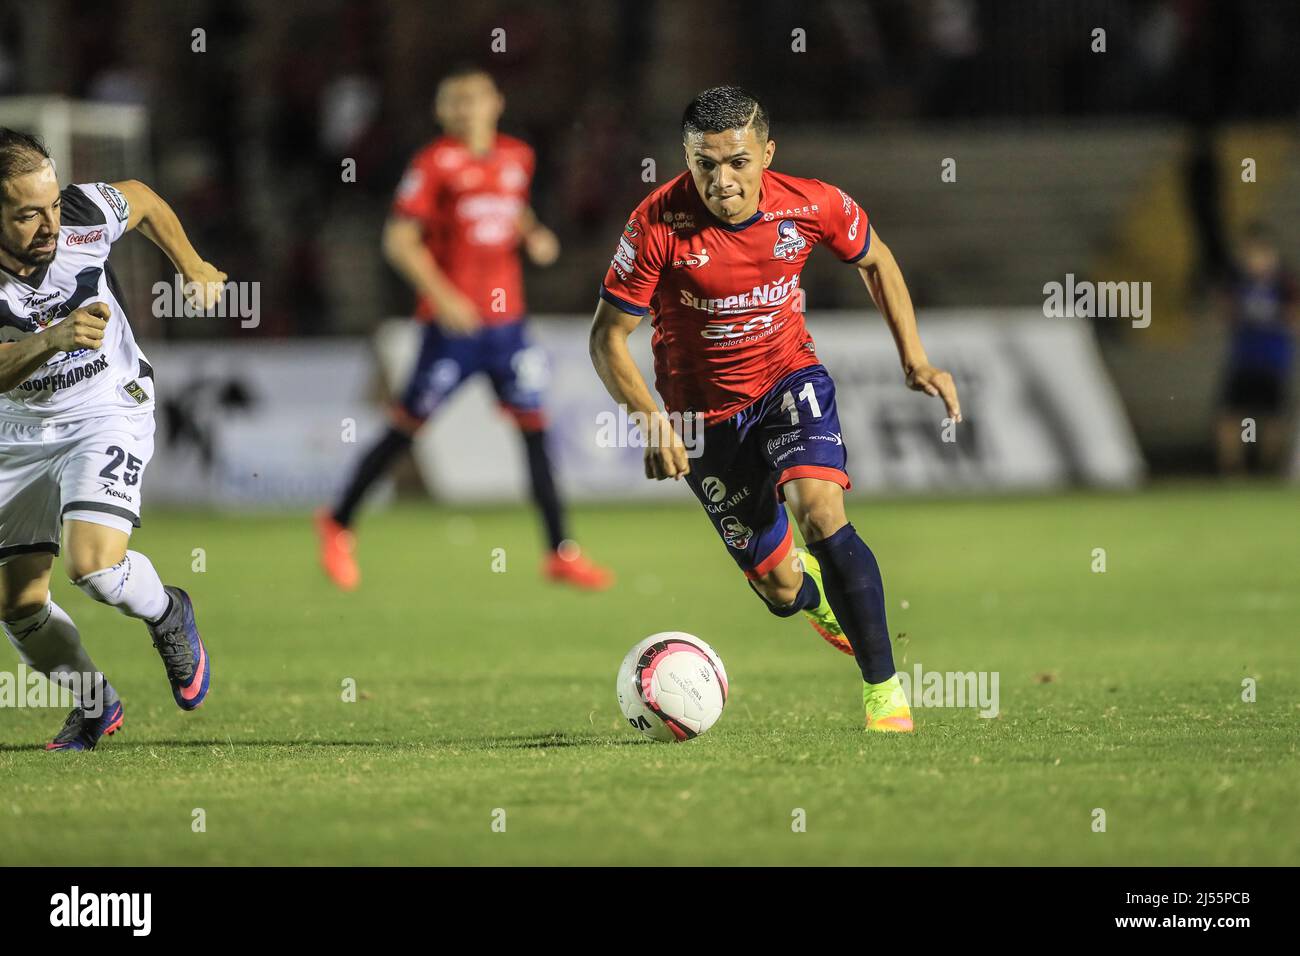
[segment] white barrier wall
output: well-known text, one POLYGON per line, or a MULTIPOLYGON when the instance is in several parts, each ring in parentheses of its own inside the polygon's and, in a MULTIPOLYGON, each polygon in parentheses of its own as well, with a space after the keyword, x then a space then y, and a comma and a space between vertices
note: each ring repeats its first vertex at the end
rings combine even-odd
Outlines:
POLYGON ((331 498, 349 461, 382 426, 384 415, 378 402, 379 384, 372 350, 357 342, 254 341, 246 343, 144 344, 144 350, 155 371, 157 405, 155 454, 145 476, 145 504, 161 502, 222 506, 234 508, 315 506, 331 498))
MULTIPOLYGON (((1042 318, 1041 313, 929 312, 921 320, 928 353, 956 375, 966 421, 955 429, 956 442, 944 442, 941 403, 905 389, 890 336, 877 315, 862 313, 816 316, 811 323, 819 354, 836 379, 840 420, 856 492, 963 493, 1051 489, 1073 484, 1126 488, 1141 480, 1144 465, 1085 323, 1042 318)), ((155 368, 159 399, 156 455, 145 478, 147 500, 238 508, 315 506, 331 498, 357 457, 385 425, 380 374, 392 390, 400 386, 415 358, 420 328, 408 320, 391 320, 377 330, 374 347, 355 341, 230 342, 149 346, 145 349, 155 368)), ((552 450, 561 488, 572 499, 691 499, 680 483, 645 481, 639 447, 600 447, 601 421, 615 410, 589 363, 586 318, 534 320, 533 337, 548 357, 551 374, 548 411, 552 424, 552 450)), ((433 496, 452 502, 520 500, 527 494, 522 450, 512 422, 498 411, 487 381, 473 381, 458 391, 416 441, 416 460, 433 496)), ((643 326, 632 338, 634 352, 650 378, 649 328, 643 326)))
MULTIPOLYGON (((1145 470, 1130 429, 1085 322, 1045 319, 1040 312, 961 311, 927 313, 921 320, 929 358, 954 372, 962 399, 964 423, 955 429, 956 442, 943 441, 942 404, 905 388, 890 335, 877 315, 861 313, 816 316, 810 324, 820 356, 835 379, 841 424, 856 491, 978 492, 1052 489, 1072 484, 1127 488, 1140 481, 1145 470)), ((589 364, 586 321, 534 320, 534 339, 548 355, 551 371, 549 398, 553 451, 563 490, 575 498, 683 497, 680 485, 645 481, 638 447, 599 447, 601 415, 614 409, 589 364)), ((417 443, 417 460, 426 484, 438 498, 455 501, 510 500, 526 494, 521 452, 512 424, 497 411, 487 382, 474 382, 452 398, 417 443)), ((388 382, 401 383, 413 361, 420 331, 412 323, 396 319, 380 328, 375 342, 388 382)), ((633 337, 633 351, 650 381, 649 329, 644 325, 633 337)))

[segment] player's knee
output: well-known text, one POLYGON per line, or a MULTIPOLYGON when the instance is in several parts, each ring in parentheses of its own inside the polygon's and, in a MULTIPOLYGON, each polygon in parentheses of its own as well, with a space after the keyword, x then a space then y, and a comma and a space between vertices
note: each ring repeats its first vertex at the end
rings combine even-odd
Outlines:
POLYGON ((801 582, 792 582, 784 579, 775 572, 771 572, 752 580, 754 588, 767 604, 774 607, 784 607, 793 603, 798 598, 801 582))
POLYGON ((34 615, 44 607, 47 598, 45 594, 39 598, 29 595, 14 595, 12 599, 6 597, 0 604, 0 620, 7 623, 21 621, 34 615))
POLYGON ((807 542, 817 542, 829 538, 848 523, 841 502, 830 500, 822 500, 806 505, 796 517, 802 535, 807 542))
POLYGON ((100 572, 111 568, 120 563, 125 556, 124 552, 119 554, 115 549, 102 547, 91 547, 75 552, 69 552, 65 560, 65 570, 70 580, 78 585, 87 578, 100 572))

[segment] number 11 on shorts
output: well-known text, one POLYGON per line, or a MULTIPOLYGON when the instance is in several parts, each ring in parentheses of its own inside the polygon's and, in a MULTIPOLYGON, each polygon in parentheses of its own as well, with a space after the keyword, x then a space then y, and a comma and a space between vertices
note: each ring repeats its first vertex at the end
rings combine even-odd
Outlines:
MULTIPOLYGON (((820 418, 822 413, 816 396, 812 382, 806 382, 798 395, 798 400, 807 402, 813 418, 820 418)), ((791 424, 799 424, 799 414, 794 393, 788 389, 784 394, 782 400, 782 411, 789 414, 791 424)))

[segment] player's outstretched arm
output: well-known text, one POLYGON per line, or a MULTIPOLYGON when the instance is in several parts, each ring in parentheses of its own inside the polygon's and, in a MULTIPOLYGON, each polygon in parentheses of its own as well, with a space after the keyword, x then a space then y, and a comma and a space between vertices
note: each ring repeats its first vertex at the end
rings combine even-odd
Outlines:
POLYGON ((202 258, 191 244, 178 218, 169 205, 148 186, 136 179, 110 184, 126 197, 129 207, 128 230, 137 229, 167 255, 180 274, 187 288, 196 288, 196 302, 205 312, 215 306, 220 300, 227 275, 202 258))
POLYGON ((670 478, 678 479, 690 472, 684 445, 667 418, 661 412, 649 388, 631 355, 627 342, 628 337, 641 321, 641 317, 619 310, 603 298, 598 304, 590 333, 589 348, 593 365, 612 398, 648 425, 647 446, 645 453, 645 477, 659 480, 670 478))
POLYGON ((520 231, 525 251, 533 264, 544 267, 554 264, 560 253, 559 239, 552 230, 542 224, 531 207, 526 207, 520 219, 520 231))
POLYGON ((908 386, 913 389, 943 399, 949 417, 958 422, 962 420, 959 401, 952 376, 946 371, 931 366, 920 339, 912 303, 901 270, 888 247, 872 228, 868 252, 857 264, 861 276, 874 302, 884 318, 896 343, 908 386))
POLYGON ((412 218, 393 214, 385 223, 382 241, 383 252, 386 260, 406 281, 416 293, 433 304, 438 324, 453 335, 469 335, 480 326, 480 318, 472 301, 458 290, 438 265, 425 244, 420 223, 412 218))

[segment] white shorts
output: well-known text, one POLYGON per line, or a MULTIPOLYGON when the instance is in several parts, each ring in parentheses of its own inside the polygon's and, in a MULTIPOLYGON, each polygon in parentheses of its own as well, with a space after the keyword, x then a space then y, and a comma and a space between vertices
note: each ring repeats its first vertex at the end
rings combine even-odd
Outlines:
POLYGON ((59 424, 22 424, 0 421, 0 564, 28 552, 58 554, 62 521, 72 518, 129 532, 139 525, 143 473, 154 450, 154 423, 152 410, 128 415, 109 415, 59 424))

